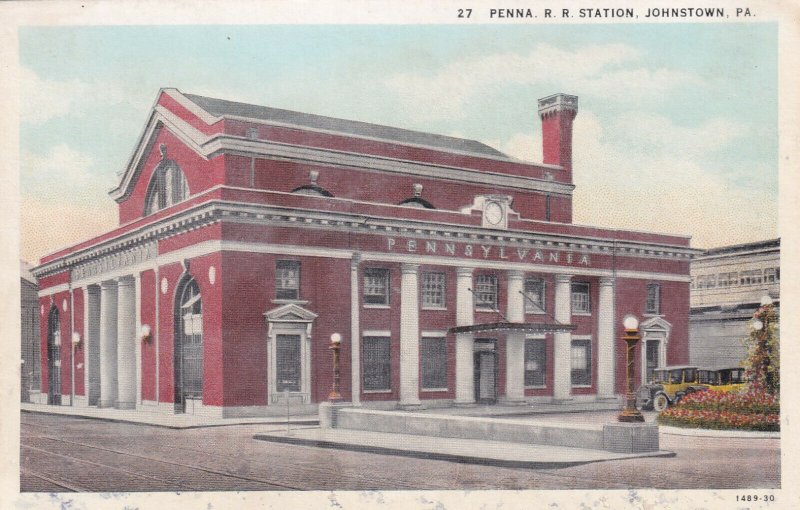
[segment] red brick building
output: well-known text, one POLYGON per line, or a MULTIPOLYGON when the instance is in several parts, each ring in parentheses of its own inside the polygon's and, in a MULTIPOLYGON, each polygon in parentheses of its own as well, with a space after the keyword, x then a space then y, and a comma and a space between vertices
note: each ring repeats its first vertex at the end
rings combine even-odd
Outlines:
POLYGON ((544 164, 522 162, 475 141, 213 99, 162 89, 112 198, 119 204, 119 227, 100 236, 44 257, 35 272, 40 284, 42 402, 228 416, 284 413, 286 394, 311 406, 326 399, 332 385, 331 334, 341 334, 341 388, 344 399, 365 405, 410 407, 483 402, 525 402, 615 398, 625 391, 624 343, 619 339, 622 317, 631 312, 639 317, 643 338, 635 369, 688 362, 689 264, 693 252, 686 237, 598 228, 572 224, 572 125, 578 110, 577 97, 559 94, 538 101, 543 133, 544 164))

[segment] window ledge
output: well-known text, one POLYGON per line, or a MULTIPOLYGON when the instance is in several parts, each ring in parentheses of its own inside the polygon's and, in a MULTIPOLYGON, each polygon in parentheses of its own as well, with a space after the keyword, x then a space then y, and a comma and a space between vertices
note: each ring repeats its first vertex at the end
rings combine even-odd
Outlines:
POLYGON ((446 307, 423 307, 420 309, 424 310, 437 311, 446 311, 449 309, 446 307))
POLYGON ((475 312, 490 313, 499 313, 499 311, 494 309, 479 308, 475 308, 475 312))
POLYGON ((421 392, 444 392, 448 391, 448 388, 423 388, 422 387, 421 392))
POLYGON ((392 390, 390 389, 386 389, 388 390, 362 390, 363 395, 364 394, 391 394, 392 390))
POLYGON ((571 388, 592 388, 592 387, 591 383, 590 385, 572 385, 571 388))
POLYGON ((362 306, 366 309, 390 309, 390 305, 386 304, 387 305, 377 304, 365 304, 362 306))
POLYGON ((274 304, 289 304, 306 305, 310 302, 308 300, 294 299, 273 299, 271 302, 274 304))
POLYGON ((592 312, 590 311, 588 312, 572 312, 571 315, 576 316, 591 316, 592 314, 592 312))
POLYGON ((532 311, 526 310, 525 313, 527 315, 544 315, 547 313, 544 311, 532 311))
POLYGON ((542 389, 546 389, 547 387, 546 385, 542 385, 540 386, 525 386, 524 389, 537 389, 535 390, 542 389))

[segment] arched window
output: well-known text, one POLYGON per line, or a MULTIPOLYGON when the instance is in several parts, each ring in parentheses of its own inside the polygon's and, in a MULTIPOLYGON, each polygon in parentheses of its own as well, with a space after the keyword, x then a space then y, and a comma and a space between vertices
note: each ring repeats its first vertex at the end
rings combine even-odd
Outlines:
POLYGON ((181 170, 174 161, 169 160, 165 160, 158 166, 154 172, 148 187, 145 205, 145 216, 155 213, 157 211, 178 203, 188 198, 189 194, 189 190, 185 176, 181 170))
POLYGON ((48 404, 57 405, 61 405, 61 362, 60 355, 61 343, 60 322, 59 313, 57 307, 52 306, 48 318, 48 340, 47 344, 48 366, 48 404))
POLYGON ((203 334, 202 303, 200 289, 195 279, 191 278, 178 289, 176 308, 175 376, 175 405, 177 411, 185 412, 187 399, 202 400, 203 388, 203 334))

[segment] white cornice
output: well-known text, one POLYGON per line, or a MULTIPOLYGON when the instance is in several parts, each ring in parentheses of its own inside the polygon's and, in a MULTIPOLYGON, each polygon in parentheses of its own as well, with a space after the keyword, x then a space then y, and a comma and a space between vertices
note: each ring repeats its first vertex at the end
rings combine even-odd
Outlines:
POLYGON ((286 226, 331 231, 375 233, 386 236, 435 239, 443 241, 490 245, 505 244, 512 247, 580 252, 590 254, 611 255, 616 251, 618 256, 689 261, 698 251, 691 248, 583 237, 573 235, 512 231, 498 231, 485 228, 417 220, 404 220, 387 217, 364 216, 360 214, 305 210, 287 207, 209 200, 184 211, 132 230, 42 265, 32 271, 37 278, 60 271, 73 269, 77 265, 89 260, 135 249, 145 243, 166 238, 220 221, 278 226, 286 226))

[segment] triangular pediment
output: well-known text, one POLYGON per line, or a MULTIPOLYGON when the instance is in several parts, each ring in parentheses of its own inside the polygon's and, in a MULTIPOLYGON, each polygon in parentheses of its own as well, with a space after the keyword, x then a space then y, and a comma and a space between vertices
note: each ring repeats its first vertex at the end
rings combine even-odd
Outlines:
POLYGON ((318 315, 294 303, 289 303, 268 311, 263 314, 268 322, 303 322, 305 323, 314 321, 318 315))
POLYGON ((640 329, 648 331, 656 331, 660 330, 668 333, 672 327, 671 323, 670 323, 661 317, 653 317, 641 323, 640 329))

